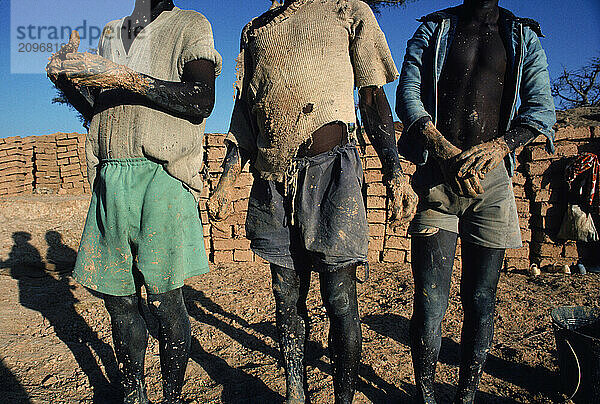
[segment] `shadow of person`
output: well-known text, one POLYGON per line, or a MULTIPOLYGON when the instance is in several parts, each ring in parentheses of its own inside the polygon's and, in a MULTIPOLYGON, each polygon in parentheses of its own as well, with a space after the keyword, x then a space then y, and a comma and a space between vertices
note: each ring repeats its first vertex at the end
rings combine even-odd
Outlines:
MULTIPOLYGON (((487 374, 504 381, 521 387, 531 393, 541 393, 551 396, 555 394, 554 383, 555 378, 550 370, 541 366, 533 367, 525 364, 504 359, 489 353, 484 370, 487 374)), ((363 321, 379 334, 391 338, 404 345, 410 346, 409 333, 410 320, 406 317, 394 314, 365 316, 363 321)), ((452 366, 458 367, 460 363, 460 345, 450 338, 443 337, 439 358, 439 362, 452 366)), ((513 401, 482 392, 478 392, 479 401, 490 403, 512 402, 513 401)), ((447 390, 450 386, 441 386, 443 390, 447 390)))
POLYGON ((4 363, 2 359, 0 359, 0 394, 3 402, 15 404, 30 404, 30 397, 29 395, 22 386, 17 379, 4 363))
POLYGON ((76 251, 63 243, 61 234, 52 230, 46 232, 45 238, 48 245, 48 249, 46 255, 46 260, 49 265, 49 269, 54 272, 61 273, 72 272, 76 259, 77 255, 76 251))
MULTIPOLYGON (((213 381, 223 386, 221 401, 225 403, 252 403, 281 402, 283 397, 269 388, 261 379, 245 372, 241 369, 231 367, 225 360, 206 351, 197 339, 193 336, 190 357, 206 371, 213 381)), ((250 326, 246 321, 239 317, 225 311, 217 304, 213 302, 201 291, 196 290, 186 285, 183 289, 185 301, 189 315, 197 321, 215 327, 248 349, 261 352, 265 355, 278 359, 279 351, 255 336, 222 320, 215 315, 217 313, 231 319, 235 317, 236 322, 250 326)))
POLYGON ((69 283, 69 277, 64 274, 51 275, 44 270, 45 266, 36 247, 29 243, 31 235, 25 232, 15 232, 13 236, 14 244, 7 260, 0 265, 9 268, 12 277, 18 280, 20 304, 29 309, 37 311, 48 321, 53 328, 56 335, 68 348, 72 353, 80 368, 86 375, 93 390, 94 403, 107 403, 116 402, 119 398, 109 380, 118 380, 118 371, 112 348, 109 344, 102 341, 77 311, 76 306, 79 302, 72 292, 73 287, 69 283), (93 354, 92 349, 97 355, 108 376, 105 375, 93 354))

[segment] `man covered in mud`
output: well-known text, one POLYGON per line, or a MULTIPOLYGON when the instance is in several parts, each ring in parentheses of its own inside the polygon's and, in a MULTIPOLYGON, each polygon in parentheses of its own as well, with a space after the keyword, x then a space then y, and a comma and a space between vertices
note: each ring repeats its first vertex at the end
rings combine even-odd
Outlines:
POLYGON ((353 91, 358 86, 361 113, 369 136, 382 162, 385 180, 391 197, 389 203, 391 219, 397 223, 410 220, 416 207, 416 197, 401 170, 390 107, 381 86, 396 79, 398 74, 386 41, 368 5, 358 0, 288 0, 249 23, 243 30, 238 65, 237 97, 227 138, 228 150, 219 184, 208 202, 209 213, 214 220, 224 219, 229 212, 232 187, 245 162, 250 159, 254 180, 250 196, 246 222, 246 232, 254 252, 270 263, 276 307, 276 320, 286 375, 286 399, 290 404, 306 401, 306 372, 304 354, 309 325, 306 301, 312 271, 319 273, 321 294, 330 320, 330 348, 334 371, 334 390, 336 403, 351 403, 359 366, 362 342, 356 290, 357 266, 367 262, 368 228, 362 195, 363 173, 356 145, 356 119, 353 91))
POLYGON ((462 5, 434 13, 420 19, 422 23, 408 44, 397 94, 397 111, 406 128, 398 144, 401 153, 419 165, 412 182, 419 197, 418 211, 409 229, 412 239, 412 267, 415 284, 414 307, 410 328, 412 354, 419 401, 434 404, 434 377, 441 340, 441 322, 447 308, 457 237, 461 237, 462 264, 461 297, 464 313, 461 342, 460 373, 455 403, 473 402, 493 335, 493 319, 497 285, 506 249, 521 247, 520 231, 510 176, 514 169, 514 150, 541 134, 547 137, 549 149, 553 148, 555 113, 550 88, 546 57, 538 38, 541 34, 539 24, 533 20, 515 17, 512 13, 498 6, 498 0, 465 0, 462 5), (522 104, 517 111, 518 96, 522 104))
POLYGON ((208 272, 208 263, 202 236, 202 228, 195 196, 201 191, 202 142, 205 120, 211 113, 214 103, 215 78, 221 71, 222 59, 214 48, 211 26, 204 16, 194 11, 180 10, 169 0, 137 0, 131 16, 107 23, 100 40, 98 54, 78 53, 78 35, 74 33, 69 43, 51 58, 46 71, 51 79, 90 124, 86 148, 89 180, 93 188, 93 194, 73 277, 85 286, 101 293, 110 316, 116 356, 120 366, 125 403, 148 403, 144 380, 144 358, 147 345, 148 331, 140 309, 140 286, 146 289, 150 311, 158 318, 161 372, 163 377, 163 394, 166 403, 179 403, 190 349, 191 329, 181 289, 186 278, 208 272))

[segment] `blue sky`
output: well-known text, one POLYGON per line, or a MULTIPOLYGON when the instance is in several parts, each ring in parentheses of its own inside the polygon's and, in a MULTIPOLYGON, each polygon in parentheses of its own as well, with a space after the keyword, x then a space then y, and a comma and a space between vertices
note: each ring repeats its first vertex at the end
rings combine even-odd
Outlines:
MULTIPOLYGON (((104 25, 107 21, 130 14, 135 0, 14 0, 12 11, 13 23, 11 28, 11 4, 9 0, 0 0, 0 112, 0 137, 45 134, 60 131, 84 131, 75 113, 65 106, 51 104, 55 91, 43 72, 40 53, 32 59, 20 59, 22 63, 16 66, 21 71, 26 68, 40 72, 32 74, 11 74, 11 39, 14 46, 18 46, 18 26, 24 24, 78 24, 85 19, 88 25, 104 25)), ((600 31, 597 26, 600 19, 600 2, 596 0, 565 1, 561 0, 500 0, 500 5, 509 9, 519 16, 534 18, 540 22, 546 38, 542 39, 542 44, 548 54, 551 77, 556 77, 564 67, 575 68, 585 64, 591 57, 600 56, 600 31)), ((184 9, 194 9, 204 14, 212 24, 216 47, 223 57, 224 63, 223 73, 217 80, 217 101, 214 112, 207 122, 207 132, 223 132, 227 130, 229 118, 233 105, 234 59, 238 51, 240 30, 250 19, 266 10, 271 2, 267 0, 229 0, 225 1, 175 0, 176 5, 184 9)), ((383 10, 378 19, 387 38, 396 63, 400 68, 406 43, 418 25, 416 18, 435 10, 458 4, 461 0, 420 0, 399 8, 383 10)), ((393 107, 396 82, 386 86, 386 91, 393 107)), ((85 40, 82 46, 89 47, 85 40)))

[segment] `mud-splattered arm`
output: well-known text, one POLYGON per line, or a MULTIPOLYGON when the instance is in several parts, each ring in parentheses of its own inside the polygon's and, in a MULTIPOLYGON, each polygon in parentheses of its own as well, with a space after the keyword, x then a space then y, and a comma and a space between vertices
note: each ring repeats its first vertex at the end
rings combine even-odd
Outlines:
POLYGON ((105 89, 116 88, 122 88, 143 96, 159 107, 192 120, 200 120, 209 116, 214 106, 215 96, 215 67, 213 62, 202 59, 194 60, 185 64, 181 82, 174 82, 157 79, 135 71, 126 66, 117 64, 101 56, 88 53, 69 53, 61 64, 61 73, 75 85, 105 89))
POLYGON ((243 167, 243 160, 240 153, 240 150, 236 144, 228 142, 227 152, 222 165, 223 169, 220 179, 215 190, 207 202, 207 206, 209 217, 212 221, 221 221, 226 219, 231 212, 231 192, 240 173, 243 167))
POLYGON ((410 221, 416 212, 418 197, 410 185, 407 177, 403 174, 398 153, 391 110, 383 88, 370 86, 359 89, 359 106, 367 134, 381 161, 383 169, 384 179, 390 195, 390 216, 393 227, 410 221))

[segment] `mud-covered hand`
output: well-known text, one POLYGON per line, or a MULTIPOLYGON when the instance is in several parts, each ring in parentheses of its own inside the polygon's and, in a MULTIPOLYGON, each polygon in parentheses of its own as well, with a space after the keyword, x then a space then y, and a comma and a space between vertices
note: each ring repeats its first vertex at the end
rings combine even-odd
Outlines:
POLYGON ((457 172, 458 177, 462 178, 474 176, 482 178, 490 171, 503 161, 510 150, 506 142, 502 137, 474 146, 460 154, 457 159, 460 165, 457 172))
POLYGON ((46 71, 49 78, 54 84, 57 80, 59 75, 62 71, 62 63, 65 59, 67 54, 74 53, 78 51, 80 40, 79 36, 78 31, 74 30, 72 32, 68 43, 62 46, 60 50, 53 54, 52 54, 46 67, 46 71))
POLYGON ((412 188, 407 177, 401 173, 400 173, 393 176, 387 183, 388 192, 390 196, 390 203, 389 205, 391 224, 393 228, 400 226, 411 221, 415 214, 417 209, 418 197, 412 188))
POLYGON ((209 220, 213 222, 219 222, 225 220, 232 212, 232 203, 230 197, 230 192, 223 188, 218 188, 209 198, 206 204, 208 212, 209 220))
POLYGON ((115 63, 110 60, 99 55, 89 53, 70 53, 66 55, 65 59, 61 64, 61 73, 65 75, 72 83, 78 86, 94 87, 106 89, 115 88, 123 88, 135 91, 142 92, 144 87, 148 85, 147 81, 143 76, 126 66, 115 63))
POLYGON ((484 192, 483 188, 480 181, 482 177, 470 174, 462 176, 458 175, 461 165, 460 157, 463 153, 456 153, 454 156, 447 159, 439 160, 440 168, 446 182, 458 196, 473 198, 484 192))

